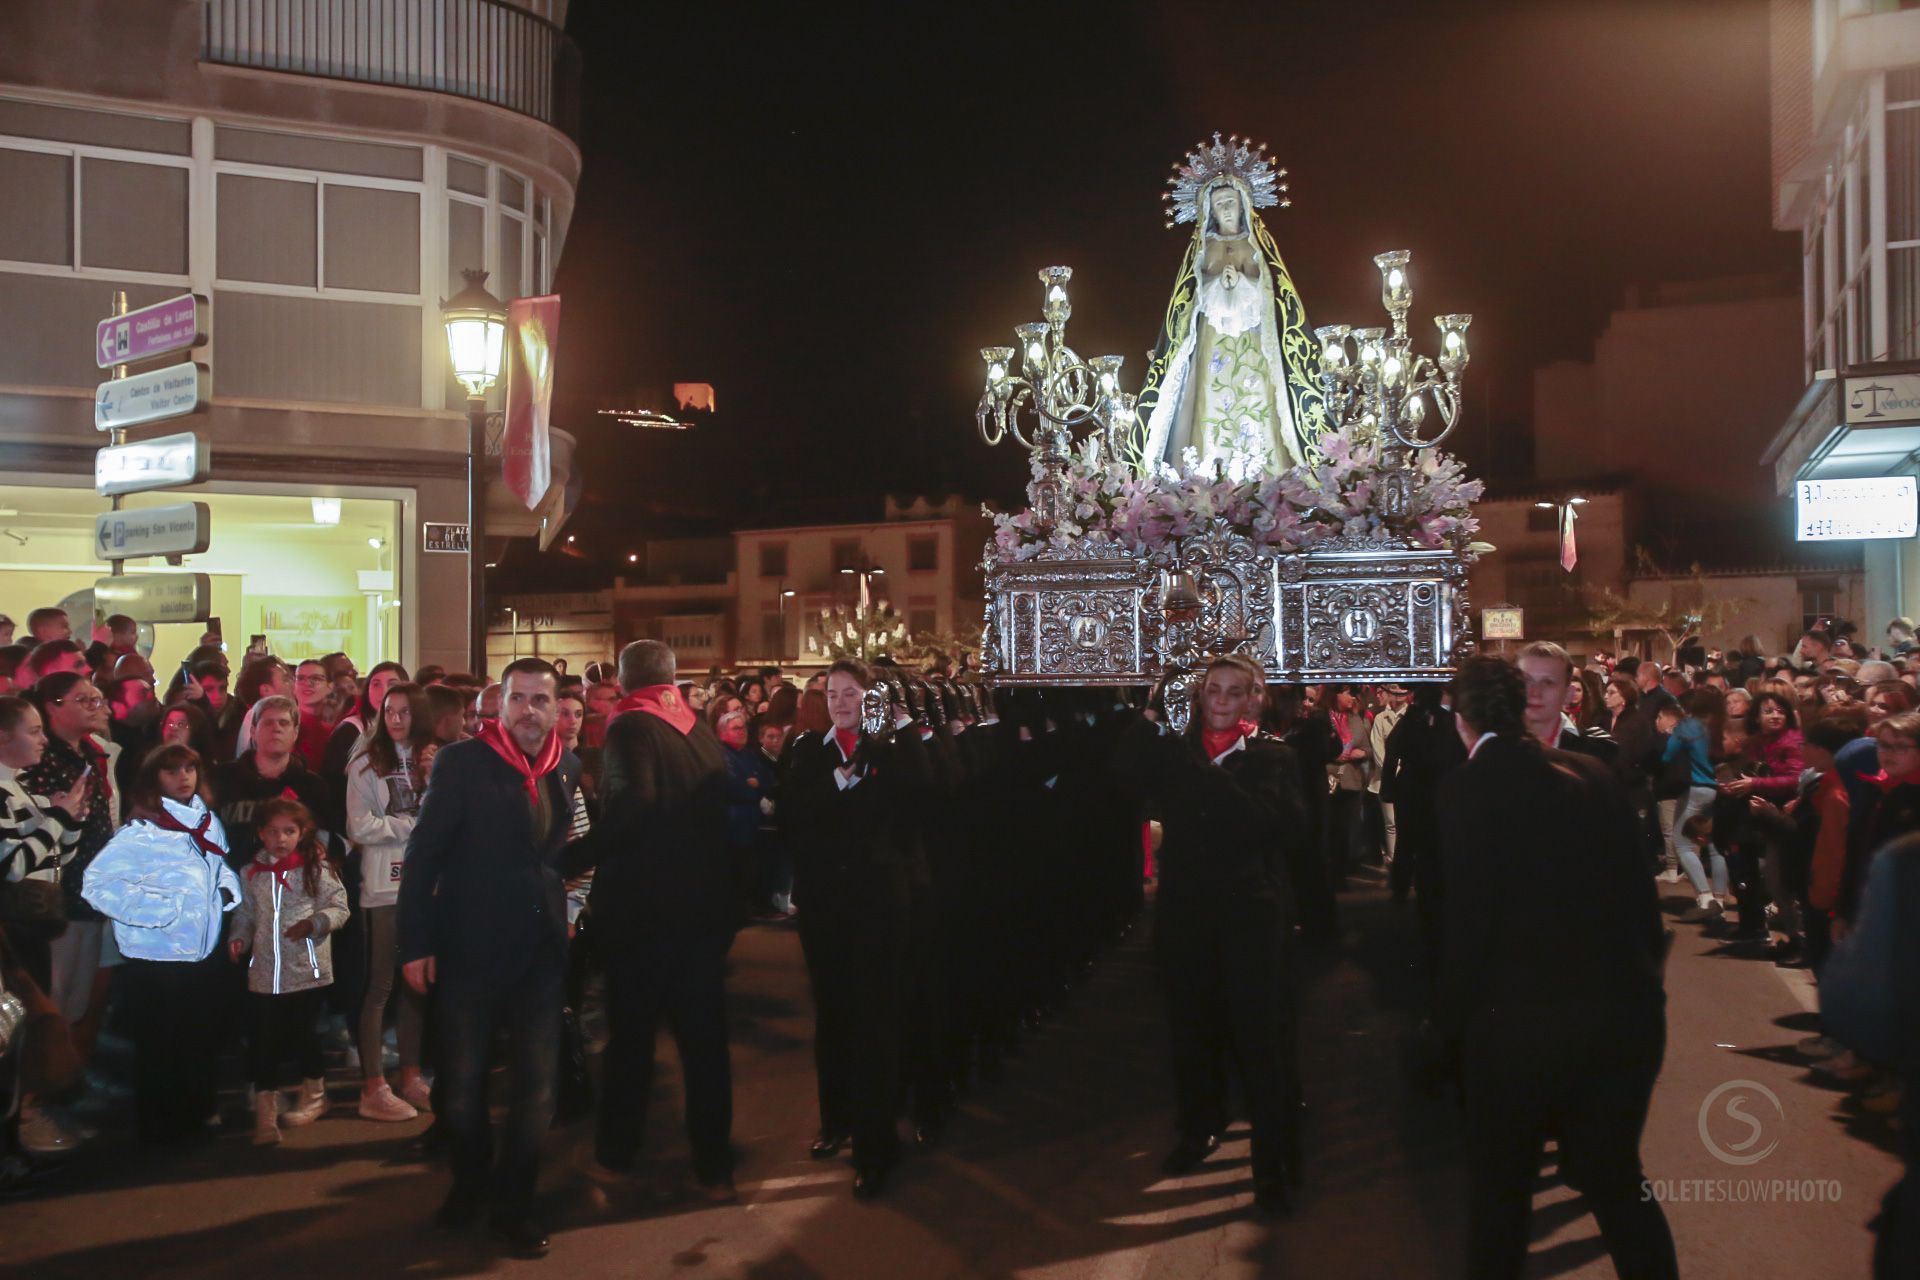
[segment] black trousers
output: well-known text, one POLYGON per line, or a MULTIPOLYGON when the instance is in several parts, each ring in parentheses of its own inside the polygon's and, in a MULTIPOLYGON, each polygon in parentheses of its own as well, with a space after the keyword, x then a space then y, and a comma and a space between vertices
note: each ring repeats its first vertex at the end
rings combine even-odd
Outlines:
POLYGON ((1215 914, 1169 909, 1164 904, 1156 912, 1155 945, 1167 996, 1181 1136, 1199 1141, 1228 1127, 1228 1066, 1239 1075, 1252 1129, 1252 1172, 1256 1179, 1284 1176, 1298 1153, 1299 1080, 1292 999, 1286 971, 1286 932, 1277 920, 1226 920, 1215 914))
POLYGON ((462 973, 443 962, 433 1004, 440 1049, 438 1068, 445 1081, 437 1120, 446 1128, 457 1194, 476 1197, 484 1193, 491 1175, 496 1211, 512 1217, 529 1211, 538 1172, 541 1144, 555 1114, 565 963, 561 947, 544 945, 520 973, 501 977, 462 973), (495 1034, 503 1030, 509 1039, 510 1094, 502 1151, 496 1168, 488 1091, 495 1034))
POLYGON ((654 1073, 656 1033, 663 1020, 674 1038, 680 1056, 685 1094, 686 1125, 696 1176, 711 1185, 730 1176, 734 1164, 731 1143, 732 1103, 728 1018, 724 981, 725 959, 734 937, 729 930, 671 936, 621 937, 601 919, 609 1039, 604 1058, 604 1079, 596 1139, 596 1159, 609 1169, 630 1170, 643 1147, 654 1073))
POLYGON ((198 962, 168 962, 129 958, 124 964, 123 990, 135 1053, 135 1104, 138 1135, 143 1142, 168 1142, 200 1134, 217 1107, 216 1068, 222 1024, 224 986, 234 969, 222 950, 218 949, 198 962))
POLYGON ((1545 1008, 1515 1008, 1476 1019, 1466 1035, 1465 1084, 1471 1177, 1468 1274, 1478 1280, 1521 1277, 1526 1266, 1532 1201, 1544 1143, 1550 1136, 1558 1141, 1561 1175, 1593 1212, 1622 1280, 1661 1280, 1678 1274, 1673 1240, 1658 1200, 1643 1197, 1639 1143, 1665 1044, 1664 1010, 1624 1012, 1570 1004, 1545 1008))
POLYGON ((327 986, 276 995, 249 991, 246 996, 249 1073, 256 1090, 276 1090, 281 1084, 280 1069, 283 1062, 294 1061, 299 1080, 324 1078, 325 1068, 323 1051, 315 1021, 328 996, 327 986))
POLYGON ((799 916, 801 940, 816 1008, 815 1057, 821 1130, 852 1135, 855 1165, 868 1169, 891 1163, 898 1154, 896 1119, 902 1079, 902 1048, 909 967, 910 907, 904 899, 858 911, 817 890, 804 896, 799 916))

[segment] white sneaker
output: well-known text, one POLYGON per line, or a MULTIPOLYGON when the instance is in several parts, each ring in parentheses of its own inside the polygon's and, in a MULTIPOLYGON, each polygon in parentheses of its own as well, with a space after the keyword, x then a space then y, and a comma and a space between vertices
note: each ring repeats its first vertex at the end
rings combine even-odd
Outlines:
POLYGON ((304 1080, 296 1104, 284 1112, 280 1120, 286 1127, 301 1127, 314 1123, 332 1108, 323 1077, 304 1080))
POLYGON ((402 1122, 416 1118, 419 1113, 414 1106, 395 1095, 389 1085, 383 1082, 370 1091, 363 1091, 358 1104, 358 1113, 362 1118, 384 1122, 402 1122))
POLYGON ((404 1083, 398 1096, 420 1113, 431 1113, 431 1087, 424 1078, 416 1076, 404 1083))
POLYGON ((56 1118, 43 1108, 22 1108, 18 1134, 19 1145, 29 1154, 43 1156, 57 1156, 71 1153, 81 1145, 81 1140, 60 1124, 56 1118))
POLYGON ((1683 877, 1681 872, 1676 869, 1668 869, 1659 874, 1656 878, 1659 882, 1671 884, 1680 882, 1683 877))

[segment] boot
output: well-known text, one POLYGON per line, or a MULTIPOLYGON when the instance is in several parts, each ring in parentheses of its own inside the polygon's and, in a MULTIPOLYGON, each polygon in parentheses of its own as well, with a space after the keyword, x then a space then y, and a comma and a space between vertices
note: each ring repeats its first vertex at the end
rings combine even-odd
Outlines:
POLYGON ((327 1094, 324 1078, 308 1078, 303 1081, 297 1103, 282 1117, 287 1127, 299 1127, 311 1124, 330 1110, 330 1100, 327 1094))
POLYGON ((282 1134, 278 1123, 279 1095, 275 1090, 260 1090, 255 1097, 255 1124, 251 1140, 256 1145, 273 1145, 281 1142, 282 1134))

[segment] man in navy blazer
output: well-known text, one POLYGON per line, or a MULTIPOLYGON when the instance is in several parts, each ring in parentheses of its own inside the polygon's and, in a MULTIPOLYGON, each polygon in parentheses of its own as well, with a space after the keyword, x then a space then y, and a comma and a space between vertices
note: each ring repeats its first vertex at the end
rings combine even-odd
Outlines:
POLYGON ((448 1133, 455 1182, 435 1224, 453 1229, 470 1223, 489 1194, 494 1198, 492 1226, 517 1256, 539 1256, 547 1249, 547 1236, 530 1214, 541 1142, 554 1116, 567 939, 564 885, 556 866, 569 840, 580 765, 555 734, 558 689, 555 668, 540 659, 521 659, 502 672, 501 714, 474 738, 449 746, 438 755, 404 862, 399 907, 401 957, 407 982, 423 995, 432 986, 444 1085, 441 1121, 448 1133), (491 1048, 498 1029, 510 1036, 512 1083, 503 1149, 496 1169, 487 1099, 491 1048))

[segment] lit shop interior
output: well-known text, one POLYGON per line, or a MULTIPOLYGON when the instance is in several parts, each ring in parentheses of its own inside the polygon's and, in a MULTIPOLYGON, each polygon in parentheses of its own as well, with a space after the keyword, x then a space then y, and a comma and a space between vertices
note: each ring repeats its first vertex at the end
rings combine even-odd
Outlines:
MULTIPOLYGON (((161 558, 127 561, 127 573, 204 572, 211 578, 212 608, 230 655, 237 660, 254 634, 264 634, 270 653, 292 660, 343 650, 363 672, 377 661, 402 658, 405 648, 401 607, 405 583, 396 537, 403 520, 403 498, 217 491, 197 488, 127 495, 126 510, 203 500, 210 507, 210 550, 171 568, 161 558)), ((110 503, 89 489, 0 484, 0 610, 17 623, 16 639, 25 642, 27 613, 46 604, 66 605, 78 639, 85 640, 94 582, 112 569, 93 555, 94 520, 110 503)), ((154 670, 170 675, 210 624, 190 623, 142 627, 143 648, 151 633, 154 670)))

